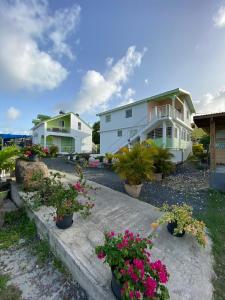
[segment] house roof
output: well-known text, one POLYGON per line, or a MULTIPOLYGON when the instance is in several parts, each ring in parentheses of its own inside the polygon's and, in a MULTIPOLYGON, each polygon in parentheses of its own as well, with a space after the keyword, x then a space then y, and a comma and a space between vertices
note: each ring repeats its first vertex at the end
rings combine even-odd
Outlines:
POLYGON ((217 125, 221 125, 225 126, 225 112, 218 112, 220 113, 205 114, 201 115, 197 115, 193 117, 194 122, 198 127, 206 129, 209 128, 210 124, 210 120, 213 119, 215 120, 216 124, 217 125))
POLYGON ((40 125, 45 123, 46 122, 54 120, 68 115, 72 114, 76 116, 78 118, 90 128, 92 129, 92 126, 91 126, 81 118, 80 117, 80 116, 72 112, 67 112, 69 113, 61 114, 60 114, 54 117, 52 117, 49 119, 47 119, 34 126, 31 128, 32 130, 38 128, 40 125))
POLYGON ((96 115, 99 116, 104 115, 118 110, 122 110, 122 109, 131 107, 138 104, 155 100, 166 97, 167 96, 177 95, 177 96, 181 95, 185 95, 188 96, 187 99, 188 104, 192 113, 196 112, 195 111, 195 110, 190 93, 182 89, 179 88, 172 90, 155 95, 144 99, 133 102, 129 104, 125 105, 102 112, 96 115))

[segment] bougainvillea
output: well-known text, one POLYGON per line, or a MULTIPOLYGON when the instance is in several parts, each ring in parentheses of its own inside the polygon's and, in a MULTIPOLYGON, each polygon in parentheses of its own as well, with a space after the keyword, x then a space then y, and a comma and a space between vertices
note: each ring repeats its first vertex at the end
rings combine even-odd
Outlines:
POLYGON ((169 295, 168 290, 165 285, 167 283, 169 276, 165 265, 160 260, 154 261, 151 260, 151 255, 150 250, 153 245, 150 237, 146 238, 143 238, 138 234, 126 230, 124 234, 115 234, 115 232, 105 232, 105 241, 104 245, 96 246, 96 252, 97 256, 111 267, 113 273, 117 280, 122 286, 121 292, 123 300, 134 299, 157 299, 164 300, 169 299, 169 295))

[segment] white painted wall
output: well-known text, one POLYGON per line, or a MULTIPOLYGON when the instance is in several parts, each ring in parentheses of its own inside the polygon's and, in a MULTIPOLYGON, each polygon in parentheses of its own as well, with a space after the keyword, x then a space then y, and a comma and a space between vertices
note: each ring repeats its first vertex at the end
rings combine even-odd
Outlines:
POLYGON ((145 102, 128 107, 109 113, 105 114, 100 116, 100 153, 103 154, 107 152, 112 152, 120 148, 130 137, 131 130, 139 130, 145 127, 147 123, 148 117, 147 103, 145 102), (132 108, 132 117, 126 119, 126 110, 132 108), (109 114, 111 115, 111 121, 106 123, 105 117, 109 114), (117 132, 122 129, 122 137, 118 137, 117 132))
POLYGON ((71 132, 73 136, 75 139, 75 152, 81 153, 85 152, 85 153, 89 152, 90 154, 92 151, 92 128, 91 128, 77 116, 73 114, 71 114, 71 132), (81 122, 81 130, 78 130, 78 122, 81 122))
POLYGON ((39 125, 36 129, 35 127, 35 130, 33 130, 32 139, 32 143, 35 144, 40 144, 41 142, 41 136, 44 135, 45 130, 44 125, 45 124, 43 124, 39 125))

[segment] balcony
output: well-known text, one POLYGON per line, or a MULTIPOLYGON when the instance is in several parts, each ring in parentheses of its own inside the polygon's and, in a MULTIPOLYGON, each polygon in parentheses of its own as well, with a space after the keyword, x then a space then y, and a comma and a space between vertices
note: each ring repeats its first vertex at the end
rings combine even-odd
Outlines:
POLYGON ((155 106, 151 112, 150 113, 150 119, 151 123, 152 121, 161 119, 170 117, 171 118, 175 118, 179 119, 183 121, 183 114, 180 112, 175 108, 171 105, 169 104, 165 104, 167 105, 159 106, 155 106))
POLYGON ((70 133, 70 128, 58 127, 50 127, 52 128, 47 128, 48 133, 49 132, 60 133, 70 133))

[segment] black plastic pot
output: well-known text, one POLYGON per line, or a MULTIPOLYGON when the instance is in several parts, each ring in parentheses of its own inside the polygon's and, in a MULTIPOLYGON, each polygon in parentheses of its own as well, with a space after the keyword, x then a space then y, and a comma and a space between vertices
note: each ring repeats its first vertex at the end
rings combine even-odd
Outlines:
POLYGON ((172 223, 168 223, 167 226, 168 232, 172 235, 176 236, 177 237, 183 237, 185 233, 184 229, 182 233, 180 233, 174 234, 174 231, 177 227, 177 222, 170 222, 172 223))
POLYGON ((122 300, 122 297, 121 292, 122 286, 117 280, 115 277, 114 272, 113 274, 113 270, 112 273, 111 288, 113 293, 118 300, 122 300))
POLYGON ((66 229, 70 227, 73 223, 73 214, 69 214, 71 215, 66 215, 62 217, 62 219, 56 221, 56 226, 61 229, 66 229))

